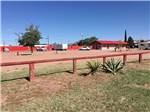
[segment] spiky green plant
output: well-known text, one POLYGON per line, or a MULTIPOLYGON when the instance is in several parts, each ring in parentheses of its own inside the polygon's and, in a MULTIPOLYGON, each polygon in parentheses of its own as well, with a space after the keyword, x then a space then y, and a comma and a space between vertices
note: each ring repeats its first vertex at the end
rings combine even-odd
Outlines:
POLYGON ((95 74, 100 70, 101 64, 99 61, 88 61, 87 64, 88 69, 91 71, 88 73, 94 75, 95 74))
POLYGON ((122 61, 118 59, 119 60, 115 60, 114 58, 110 58, 112 59, 106 61, 102 66, 102 68, 104 71, 112 73, 114 76, 119 70, 123 69, 124 66, 123 65, 122 61))

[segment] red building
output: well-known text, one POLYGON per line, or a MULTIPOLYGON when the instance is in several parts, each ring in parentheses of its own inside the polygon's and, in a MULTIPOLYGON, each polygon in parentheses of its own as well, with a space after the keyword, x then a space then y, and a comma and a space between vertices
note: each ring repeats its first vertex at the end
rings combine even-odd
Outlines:
POLYGON ((126 50, 127 44, 127 42, 121 41, 115 41, 101 40, 96 40, 98 41, 94 41, 91 45, 92 49, 96 49, 105 50, 114 50, 118 49, 122 50, 126 50))

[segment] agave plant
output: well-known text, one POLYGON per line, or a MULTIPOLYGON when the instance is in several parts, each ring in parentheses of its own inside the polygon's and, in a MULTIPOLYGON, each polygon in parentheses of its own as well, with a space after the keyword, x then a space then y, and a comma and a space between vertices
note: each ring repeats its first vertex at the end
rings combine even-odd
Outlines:
POLYGON ((101 63, 97 61, 88 61, 87 64, 88 69, 91 71, 88 73, 93 75, 97 72, 98 72, 101 66, 101 63))
POLYGON ((102 68, 104 71, 112 73, 114 76, 119 70, 123 69, 124 65, 123 67, 123 64, 121 60, 115 60, 114 58, 110 58, 112 59, 106 61, 102 66, 102 68))

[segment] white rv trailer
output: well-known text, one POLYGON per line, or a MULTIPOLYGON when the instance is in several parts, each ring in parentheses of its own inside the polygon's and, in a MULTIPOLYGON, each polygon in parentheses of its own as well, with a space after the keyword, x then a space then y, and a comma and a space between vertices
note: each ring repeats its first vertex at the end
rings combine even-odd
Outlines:
POLYGON ((54 50, 67 50, 68 49, 68 45, 66 44, 54 44, 54 50))
POLYGON ((49 50, 45 47, 48 45, 35 45, 35 46, 38 52, 39 51, 46 51, 49 50))
POLYGON ((150 40, 142 42, 140 42, 138 43, 138 47, 139 49, 150 50, 150 40))

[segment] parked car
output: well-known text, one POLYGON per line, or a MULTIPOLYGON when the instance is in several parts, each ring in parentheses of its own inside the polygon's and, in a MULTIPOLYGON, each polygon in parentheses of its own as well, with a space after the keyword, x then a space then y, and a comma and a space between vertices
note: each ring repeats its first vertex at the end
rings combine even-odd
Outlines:
POLYGON ((47 48, 43 47, 39 47, 38 46, 37 51, 47 51, 47 48))
POLYGON ((83 47, 78 50, 83 50, 87 51, 91 49, 88 47, 83 47))

